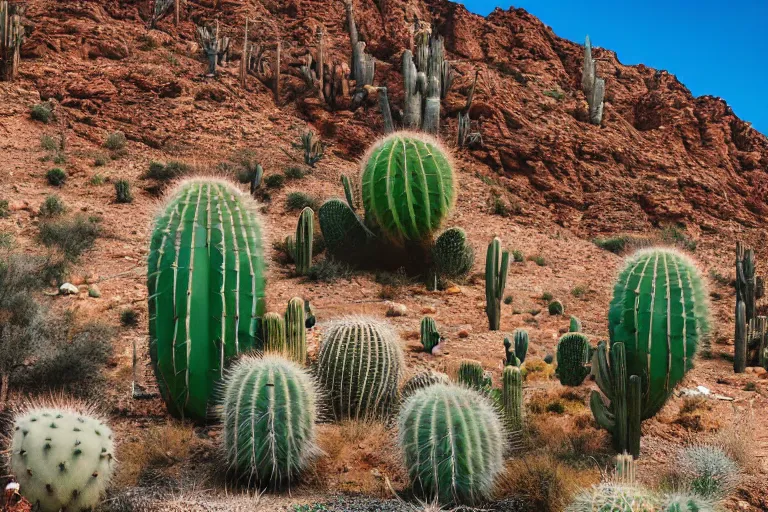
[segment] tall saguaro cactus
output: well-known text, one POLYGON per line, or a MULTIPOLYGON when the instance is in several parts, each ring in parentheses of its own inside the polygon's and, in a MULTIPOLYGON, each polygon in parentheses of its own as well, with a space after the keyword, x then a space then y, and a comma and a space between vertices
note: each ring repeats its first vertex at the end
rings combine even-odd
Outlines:
POLYGON ((501 303, 506 285, 506 281, 509 265, 509 252, 505 250, 502 253, 501 246, 501 242, 499 238, 495 238, 489 245, 487 250, 485 279, 486 287, 486 312, 489 322, 489 329, 494 331, 500 329, 501 309, 501 303))
POLYGON ((20 60, 20 50, 24 39, 25 33, 24 26, 20 23, 26 7, 15 3, 10 3, 7 1, 0 1, 0 81, 13 81, 16 77, 20 60))
POLYGON ((591 124, 600 125, 602 120, 603 112, 605 89, 605 80, 596 76, 596 66, 592 56, 592 49, 589 36, 587 36, 585 46, 582 80, 582 89, 585 94, 589 107, 589 116, 591 124))
POLYGON ((298 275, 306 275, 312 265, 314 232, 314 211, 309 207, 305 207, 301 213, 297 225, 295 238, 296 244, 295 254, 296 266, 296 271, 298 275))
POLYGON ((229 359, 256 347, 256 337, 259 332, 258 319, 263 313, 265 264, 260 225, 253 200, 227 181, 211 179, 193 179, 181 183, 170 196, 163 211, 155 221, 148 260, 148 278, 150 353, 160 392, 173 416, 204 420, 213 393, 229 359))
POLYGON ((306 363, 307 353, 306 330, 305 322, 306 318, 305 311, 305 301, 299 297, 294 297, 289 302, 285 314, 286 347, 286 351, 289 357, 294 361, 302 365, 306 363))

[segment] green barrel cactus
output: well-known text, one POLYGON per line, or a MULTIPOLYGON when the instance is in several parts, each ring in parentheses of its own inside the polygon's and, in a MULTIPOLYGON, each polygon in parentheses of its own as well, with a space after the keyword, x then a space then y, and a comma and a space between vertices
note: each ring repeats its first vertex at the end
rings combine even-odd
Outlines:
POLYGON ((311 208, 305 207, 301 213, 297 225, 295 237, 295 253, 296 271, 298 275, 306 275, 312 265, 314 232, 314 213, 311 208))
POLYGON ((582 330, 582 324, 579 318, 575 316, 571 315, 570 318, 569 328, 569 332, 576 333, 581 332, 582 330))
POLYGON ((318 210, 319 223, 327 249, 332 256, 338 259, 346 261, 364 258, 367 246, 374 236, 364 225, 360 219, 350 207, 339 199, 329 199, 318 210))
POLYGON ((513 334, 514 343, 514 347, 508 338, 504 338, 505 355, 506 355, 504 366, 510 365, 520 367, 525 360, 529 344, 529 335, 527 330, 523 329, 516 329, 513 334))
POLYGON ((286 336, 285 321, 284 317, 277 313, 271 312, 264 315, 262 319, 262 327, 263 351, 272 353, 281 354, 285 353, 286 349, 286 336))
POLYGON ((154 225, 148 259, 148 278, 150 353, 160 392, 171 415, 201 420, 206 418, 209 405, 229 359, 254 348, 259 331, 258 319, 263 313, 262 308, 265 284, 265 264, 260 224, 256 212, 256 203, 227 181, 213 179, 193 179, 181 183, 172 194, 154 225))
POLYGON ((435 138, 422 133, 396 132, 382 139, 371 147, 364 158, 361 183, 363 204, 367 219, 375 223, 388 238, 397 243, 429 239, 452 210, 457 194, 457 186, 451 160, 442 146, 435 138))
POLYGON ((435 320, 431 317, 426 316, 421 319, 420 334, 420 340, 425 352, 431 353, 433 348, 440 342, 440 333, 438 332, 435 320))
POLYGON ((400 394, 403 401, 419 390, 436 384, 450 384, 451 382, 449 376, 443 373, 430 370, 426 370, 416 374, 407 380, 403 386, 400 394))
POLYGON ((557 375, 562 385, 567 386, 580 386, 591 371, 590 367, 591 347, 589 340, 585 335, 577 332, 570 332, 562 336, 559 340, 557 347, 557 375))
POLYGON ((564 306, 560 300, 554 300, 549 303, 548 307, 548 311, 550 315, 562 315, 564 312, 564 306))
POLYGON ((299 297, 294 297, 289 302, 285 313, 286 351, 290 359, 302 365, 306 363, 307 355, 307 348, 305 319, 305 302, 299 297))
POLYGON ((460 362, 457 374, 457 381, 461 384, 467 387, 482 390, 485 384, 484 371, 480 362, 472 360, 464 360, 460 362))
POLYGON ((326 392, 335 420, 347 418, 360 419, 387 417, 397 402, 397 391, 404 369, 404 357, 395 332, 386 324, 375 319, 366 317, 347 317, 329 323, 326 327, 318 358, 318 380, 326 392))
POLYGON ((315 441, 316 400, 314 383, 308 373, 295 363, 274 355, 268 355, 263 357, 246 356, 236 363, 226 378, 223 389, 222 414, 223 428, 222 445, 230 469, 238 476, 250 481, 257 481, 259 485, 275 487, 293 482, 308 465, 318 453, 315 441))
POLYGON ((94 416, 88 408, 75 406, 31 406, 14 418, 14 428, 10 442, 9 469, 18 480, 21 494, 26 497, 36 510, 43 512, 78 511, 90 510, 98 505, 104 494, 116 465, 112 432, 103 420, 94 416))
POLYGON ((399 440, 408 472, 415 492, 430 501, 435 500, 443 504, 475 504, 489 497, 493 489, 496 479, 503 470, 504 431, 494 407, 487 398, 473 390, 454 385, 436 384, 415 392, 403 405, 398 418, 399 440))
POLYGON ((518 432, 523 429, 524 419, 523 390, 523 377, 520 368, 516 366, 505 366, 502 372, 502 408, 507 427, 513 432, 518 432))
POLYGON ((485 276, 486 294, 486 312, 489 322, 489 330, 500 330, 501 310, 501 303, 504 293, 509 266, 509 252, 505 250, 501 251, 501 242, 499 238, 495 238, 489 245, 487 251, 485 276))
POLYGON ((432 250, 432 257, 435 270, 440 276, 451 279, 460 279, 467 275, 472 269, 474 262, 474 252, 472 248, 468 243, 466 234, 464 230, 460 228, 454 227, 445 231, 438 237, 432 250))
POLYGON ((709 332, 708 293, 700 272, 692 260, 676 250, 668 248, 652 248, 639 251, 628 259, 616 283, 608 317, 611 346, 623 342, 626 352, 627 374, 640 377, 642 386, 642 418, 646 419, 655 415, 665 403, 675 387, 693 365, 699 343, 709 332))

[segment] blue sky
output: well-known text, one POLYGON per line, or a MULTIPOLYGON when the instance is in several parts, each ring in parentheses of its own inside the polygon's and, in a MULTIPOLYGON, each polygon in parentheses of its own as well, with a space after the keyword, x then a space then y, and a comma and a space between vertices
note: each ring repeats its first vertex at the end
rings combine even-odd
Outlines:
POLYGON ((756 129, 768 135, 768 0, 733 0, 729 2, 710 0, 668 0, 622 1, 592 0, 588 1, 562 0, 518 0, 514 3, 506 0, 462 0, 468 9, 485 16, 495 8, 522 7, 551 27, 558 36, 582 43, 588 33, 593 45, 614 50, 623 64, 643 64, 672 73, 697 96, 708 94, 724 98, 739 117, 752 123, 756 129))

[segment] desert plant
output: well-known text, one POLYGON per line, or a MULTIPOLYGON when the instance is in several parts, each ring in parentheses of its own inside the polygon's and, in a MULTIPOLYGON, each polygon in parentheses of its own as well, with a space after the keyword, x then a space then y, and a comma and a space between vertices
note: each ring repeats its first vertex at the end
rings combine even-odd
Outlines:
POLYGON ((120 314, 120 321, 123 326, 128 327, 134 327, 138 325, 139 316, 137 311, 133 307, 129 307, 122 310, 120 314))
POLYGON ((125 134, 121 131, 116 131, 109 134, 106 139, 103 145, 105 148, 111 151, 119 151, 124 149, 127 142, 125 134))
POLYGON ((239 360, 224 381, 222 414, 223 426, 222 445, 230 468, 239 476, 248 481, 255 481, 262 485, 275 486, 292 483, 318 454, 315 439, 316 402, 314 384, 310 376, 295 363, 273 355, 259 358, 249 356, 239 360))
POLYGON ((165 164, 158 162, 151 162, 147 171, 141 176, 145 179, 151 179, 163 182, 176 179, 190 172, 192 167, 184 163, 176 161, 170 161, 165 164))
POLYGON ((273 188, 271 189, 280 188, 284 185, 285 180, 284 176, 280 174, 272 174, 264 177, 264 183, 267 188, 273 188))
POLYGON ((504 438, 502 425, 493 406, 485 397, 473 390, 453 385, 436 384, 415 392, 403 405, 398 418, 399 438, 409 476, 415 491, 429 500, 436 500, 444 504, 474 504, 490 496, 497 477, 503 469, 504 438))
POLYGON ((361 317, 346 317, 327 324, 318 357, 318 378, 328 395, 334 419, 352 418, 359 419, 386 417, 396 404, 398 386, 403 372, 404 358, 395 333, 388 325, 373 318, 361 317))
POLYGON ((513 366, 520 367, 525 360, 529 344, 529 335, 527 330, 521 329, 516 329, 513 334, 514 344, 514 348, 508 337, 504 339, 505 355, 505 366, 513 366))
POLYGON ((311 207, 305 207, 300 214, 296 229, 295 240, 295 250, 296 272, 299 275, 306 275, 309 271, 312 265, 314 234, 314 213, 311 207))
POLYGON ((289 358, 294 361, 302 365, 306 363, 307 353, 305 303, 300 297, 294 297, 288 303, 284 318, 286 334, 286 351, 289 358))
POLYGON ((592 57, 591 45, 589 37, 587 35, 585 46, 582 79, 582 89, 585 94, 589 107, 589 118, 591 123, 599 126, 602 120, 605 90, 605 81, 596 75, 596 67, 595 62, 592 57))
POLYGON ((326 145, 319 139, 314 131, 310 129, 304 132, 300 135, 298 143, 294 143, 294 147, 303 151, 305 164, 312 167, 323 158, 326 145))
POLYGON ((130 187, 130 183, 126 180, 119 180, 115 182, 116 199, 117 203, 131 203, 133 200, 133 196, 130 187))
POLYGON ((336 260, 332 257, 325 257, 316 262, 310 267, 306 276, 309 281, 332 283, 340 279, 350 279, 353 274, 353 269, 345 262, 336 260))
POLYGON ((426 370, 416 374, 407 380, 403 386, 400 395, 402 401, 404 401, 418 390, 437 384, 450 384, 451 382, 449 376, 443 373, 430 370, 426 370))
POLYGON ((582 324, 579 318, 575 316, 571 315, 570 317, 569 328, 569 332, 573 333, 577 333, 581 332, 582 328, 582 324))
POLYGON ((67 174, 63 169, 59 168, 54 168, 49 170, 46 174, 46 178, 48 182, 51 186, 59 187, 63 185, 67 179, 67 174))
POLYGON ((739 466, 718 446, 702 444, 687 447, 682 450, 675 461, 674 470, 683 478, 683 484, 697 494, 706 498, 721 499, 729 495, 737 486, 739 479, 739 466))
POLYGON ((552 300, 548 306, 548 310, 550 315, 562 315, 564 312, 564 306, 560 300, 552 300))
POLYGON ((277 313, 270 312, 265 314, 261 320, 262 332, 262 348, 264 352, 277 354, 281 355, 285 353, 286 349, 285 321, 283 316, 277 313))
POLYGON ((65 213, 67 209, 60 197, 57 194, 47 195, 39 210, 40 217, 48 218, 57 217, 65 213))
POLYGON ((288 166, 283 172, 285 178, 291 180, 300 179, 305 177, 307 173, 301 167, 297 166, 288 166))
POLYGON ((57 512, 61 510, 89 510, 98 504, 108 485, 116 464, 113 435, 108 425, 88 407, 73 403, 30 404, 14 418, 14 431, 10 444, 10 469, 16 476, 20 485, 20 491, 38 511, 45 512, 57 512))
POLYGON ((390 240, 399 245, 407 241, 420 241, 430 236, 438 229, 453 207, 457 192, 452 162, 439 142, 431 136, 406 132, 396 132, 382 139, 371 147, 364 158, 361 184, 363 204, 368 219, 375 223, 390 240))
POLYGON ((501 251, 501 242, 499 238, 495 238, 488 246, 486 261, 485 281, 486 295, 486 312, 489 322, 489 329, 493 331, 499 330, 501 317, 501 303, 504 293, 509 265, 509 251, 501 251))
POLYGON ((562 385, 567 386, 580 386, 591 370, 589 365, 591 354, 591 348, 588 338, 583 334, 576 332, 569 332, 562 336, 559 340, 557 347, 557 375, 562 385))
POLYGON ((286 206, 287 210, 292 211, 301 210, 305 208, 310 208, 314 210, 318 208, 318 199, 303 192, 290 192, 286 197, 286 206))
POLYGON ((662 495, 658 499, 658 512, 716 512, 718 509, 716 502, 691 492, 675 492, 662 495))
POLYGON ((71 218, 66 218, 58 220, 48 220, 40 224, 40 241, 47 247, 57 247, 68 261, 77 261, 82 254, 92 248, 96 240, 103 233, 97 219, 87 218, 81 214, 71 218))
POLYGON ((507 427, 513 432, 518 432, 522 430, 524 419, 523 394, 522 385, 523 377, 519 367, 515 366, 505 366, 502 372, 502 408, 507 427))
POLYGON ((329 252, 333 257, 347 261, 351 259, 364 257, 364 250, 373 237, 372 233, 366 228, 361 220, 349 206, 339 199, 330 199, 321 206, 318 213, 320 227, 329 252))
POLYGON ((485 381, 484 371, 480 362, 472 360, 464 360, 460 362, 457 374, 457 382, 469 388, 480 390, 484 389, 485 381))
POLYGON ((420 340, 425 352, 431 353, 433 348, 439 343, 441 337, 439 332, 438 332, 435 320, 431 317, 426 316, 421 319, 420 334, 420 340))
POLYGON ((53 109, 52 105, 48 102, 42 102, 34 105, 30 110, 30 116, 33 120, 48 124, 53 116, 53 109))
POLYGON ((466 233, 460 228, 453 227, 445 231, 438 237, 432 250, 432 257, 436 272, 442 276, 451 279, 459 279, 465 277, 472 269, 474 262, 474 252, 472 248, 468 243, 466 233))
POLYGON ((151 240, 148 269, 150 353, 160 392, 173 416, 204 419, 217 382, 222 376, 227 359, 257 347, 256 338, 261 330, 257 319, 263 315, 264 279, 265 268, 260 225, 253 200, 227 181, 203 179, 193 179, 182 182, 170 196, 164 209, 155 222, 151 240))
POLYGON ((512 251, 513 261, 516 262, 523 262, 524 260, 524 255, 522 251, 520 250, 514 250, 512 251))
POLYGON ((566 508, 566 512, 593 512, 597 511, 614 512, 653 512, 657 510, 655 496, 639 485, 614 482, 608 481, 595 486, 578 494, 570 505, 566 508))

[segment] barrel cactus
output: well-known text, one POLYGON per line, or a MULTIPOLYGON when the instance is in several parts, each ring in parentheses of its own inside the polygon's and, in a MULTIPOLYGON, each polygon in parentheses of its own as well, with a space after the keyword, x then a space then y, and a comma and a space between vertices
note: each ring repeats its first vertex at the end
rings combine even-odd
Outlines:
POLYGON ((286 349, 286 342, 285 321, 283 316, 277 313, 271 312, 264 315, 262 322, 262 327, 263 351, 282 354, 286 349))
POLYGON ((431 317, 426 316, 421 319, 420 334, 420 340, 425 352, 431 353, 433 348, 440 342, 440 333, 438 332, 435 320, 431 317))
POLYGON ((490 496, 497 477, 503 470, 504 435, 501 423, 493 406, 489 400, 474 390, 454 385, 438 384, 417 391, 402 406, 398 420, 400 445, 414 490, 429 500, 436 500, 443 504, 474 504, 490 496))
POLYGON ((401 391, 401 400, 405 400, 417 391, 424 388, 437 384, 450 384, 450 379, 446 374, 429 370, 427 370, 416 374, 406 381, 401 391))
POLYGON ((656 512, 656 500, 652 493, 637 484, 627 484, 612 482, 604 482, 578 494, 572 503, 566 508, 566 512, 656 512))
POLYGON ((659 498, 659 512, 715 512, 719 509, 713 501, 691 492, 677 492, 664 495, 659 498))
POLYGON ((561 301, 556 299, 550 302, 548 306, 548 311, 550 315, 562 315, 564 312, 564 306, 561 301))
POLYGON ((446 230, 438 237, 432 250, 432 255, 435 271, 441 276, 452 279, 460 279, 467 275, 471 270, 474 263, 474 252, 472 248, 468 243, 466 234, 463 229, 454 227, 446 230))
POLYGON ((386 417, 396 404, 398 387, 404 368, 404 357, 395 332, 386 324, 375 319, 366 317, 347 317, 329 323, 325 328, 325 332, 318 356, 318 375, 320 383, 327 392, 334 418, 338 420, 345 418, 364 419, 386 417))
POLYGON ((326 246, 330 254, 336 258, 347 261, 364 258, 364 252, 367 246, 374 236, 364 225, 355 212, 345 203, 338 199, 329 199, 318 210, 319 223, 326 246))
POLYGON ((286 351, 290 359, 302 365, 306 363, 307 353, 305 307, 304 301, 299 297, 294 297, 289 302, 285 313, 286 351))
POLYGON ((608 317, 611 346, 623 342, 626 352, 627 374, 640 377, 642 386, 642 418, 646 419, 655 415, 665 403, 675 387, 692 367, 698 344, 709 331, 708 293, 700 272, 692 260, 675 249, 665 248, 652 248, 639 251, 628 259, 616 283, 608 317))
POLYGON ((481 390, 484 388, 484 371, 480 362, 472 360, 462 360, 459 366, 457 374, 457 379, 459 383, 470 388, 481 390))
POLYGON ((424 133, 396 132, 373 144, 364 158, 361 183, 363 204, 367 218, 376 224, 389 239, 397 243, 429 239, 452 210, 457 194, 457 186, 451 160, 439 141, 424 133))
POLYGON ((524 417, 523 394, 523 377, 519 367, 515 366, 505 366, 502 372, 502 407, 505 420, 508 428, 513 432, 520 432, 523 428, 524 417))
POLYGON ((148 278, 150 353, 160 392, 171 414, 178 417, 206 419, 209 404, 229 359, 255 347, 262 301, 265 285, 265 264, 260 224, 256 212, 256 203, 227 181, 213 179, 193 179, 181 183, 170 196, 154 225, 148 259, 148 278))
POLYGON ((316 401, 314 384, 308 373, 295 363, 273 354, 262 357, 245 356, 235 364, 226 378, 223 389, 222 413, 223 429, 222 443, 227 462, 234 474, 249 481, 253 480, 264 486, 278 486, 292 483, 310 463, 318 452, 315 442, 316 401))
POLYGON ((569 386, 577 386, 581 385, 590 372, 591 347, 588 339, 585 335, 575 332, 570 332, 562 336, 559 341, 557 347, 557 375, 562 385, 569 386))
POLYGON ((314 230, 314 211, 309 207, 305 207, 301 213, 297 225, 295 239, 295 250, 296 272, 300 275, 306 275, 312 265, 314 230))
POLYGON ((112 431, 101 418, 96 417, 87 407, 75 405, 58 406, 52 405, 32 405, 16 416, 10 444, 9 467, 20 485, 20 491, 40 512, 77 511, 91 510, 99 503, 108 485, 116 464, 112 431))

